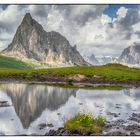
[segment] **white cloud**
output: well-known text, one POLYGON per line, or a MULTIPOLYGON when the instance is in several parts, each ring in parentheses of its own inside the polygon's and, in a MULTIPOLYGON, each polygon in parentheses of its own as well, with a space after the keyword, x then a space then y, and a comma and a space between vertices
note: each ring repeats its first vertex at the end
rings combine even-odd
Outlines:
POLYGON ((120 7, 117 12, 116 14, 118 15, 118 18, 124 18, 126 15, 128 9, 124 7, 120 7))
POLYGON ((111 23, 112 21, 111 17, 107 16, 109 15, 102 14, 101 19, 102 24, 104 25, 108 23, 111 23))
POLYGON ((1 11, 0 14, 0 28, 2 28, 6 30, 8 31, 6 32, 13 32, 13 29, 18 25, 20 20, 19 19, 23 18, 21 17, 22 15, 20 9, 18 5, 9 5, 6 10, 1 11))
POLYGON ((72 45, 77 44, 78 50, 83 54, 90 55, 92 52, 96 55, 108 55, 119 56, 123 49, 127 47, 129 44, 137 41, 138 42, 140 38, 140 13, 139 9, 128 9, 124 7, 120 7, 116 13, 118 17, 112 18, 102 12, 109 6, 105 5, 53 5, 55 6, 47 5, 10 5, 4 10, 0 9, 0 48, 5 48, 9 44, 13 37, 17 27, 20 23, 22 19, 26 12, 30 12, 33 17, 43 26, 46 31, 51 31, 53 30, 59 32, 67 38, 72 45))
POLYGON ((16 29, 19 25, 23 17, 25 12, 21 9, 20 8, 18 5, 10 5, 4 10, 3 11, 1 7, 0 18, 0 49, 6 48, 12 39, 16 31, 16 29))

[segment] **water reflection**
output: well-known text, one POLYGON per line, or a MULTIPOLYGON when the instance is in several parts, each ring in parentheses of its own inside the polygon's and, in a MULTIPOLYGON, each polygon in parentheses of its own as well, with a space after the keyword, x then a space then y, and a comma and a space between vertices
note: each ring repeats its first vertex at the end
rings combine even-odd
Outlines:
POLYGON ((28 128, 31 122, 33 121, 41 115, 42 111, 46 109, 46 108, 53 111, 53 110, 57 110, 59 107, 66 103, 69 97, 73 95, 74 96, 76 96, 76 89, 70 89, 56 88, 48 86, 39 85, 29 84, 30 85, 22 84, 3 84, 0 89, 10 97, 11 99, 16 112, 20 119, 22 123, 24 128, 28 128))
POLYGON ((56 129, 63 126, 64 121, 74 116, 80 112, 87 113, 91 113, 95 116, 101 115, 105 117, 109 120, 123 119, 127 119, 133 112, 140 112, 140 88, 135 88, 119 90, 92 90, 82 89, 62 88, 49 86, 45 85, 19 84, 2 84, 0 87, 0 101, 8 101, 9 104, 12 104, 12 106, 3 108, 5 107, 0 108, 0 134, 4 133, 8 135, 29 134, 35 133, 39 135, 44 135, 50 129, 56 129), (52 123, 54 127, 52 128, 47 127, 41 130, 40 130, 38 125, 42 123, 52 123), (115 118, 111 113, 115 113, 119 115, 115 118))
POLYGON ((136 100, 140 100, 140 88, 132 88, 130 89, 126 89, 124 90, 124 94, 125 94, 135 99, 136 100))

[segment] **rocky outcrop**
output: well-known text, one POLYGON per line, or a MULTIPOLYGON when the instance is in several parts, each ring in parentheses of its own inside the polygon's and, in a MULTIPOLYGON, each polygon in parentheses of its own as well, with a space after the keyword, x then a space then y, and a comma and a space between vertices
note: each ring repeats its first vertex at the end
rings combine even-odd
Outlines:
POLYGON ((84 65, 88 65, 88 64, 83 58, 77 50, 76 45, 75 46, 71 46, 68 40, 63 36, 59 33, 54 31, 48 32, 46 32, 40 24, 35 20, 31 17, 30 13, 27 13, 23 19, 21 24, 18 28, 11 44, 4 50, 3 49, 3 53, 23 60, 23 58, 32 59, 30 60, 35 60, 35 61, 47 64, 70 65, 80 65, 78 66, 84 65))
POLYGON ((139 117, 140 119, 140 114, 138 113, 139 114, 135 113, 132 113, 132 116, 127 120, 122 120, 120 119, 112 121, 108 121, 106 122, 104 128, 103 126, 103 131, 101 133, 97 134, 93 133, 89 134, 80 133, 82 134, 71 132, 64 127, 60 128, 56 129, 58 130, 49 129, 51 130, 44 135, 49 136, 139 136, 140 134, 140 127, 139 123, 140 121, 139 117), (131 119, 131 121, 136 122, 138 123, 131 123, 130 124, 129 119, 131 119))
POLYGON ((125 49, 124 50, 119 58, 119 62, 121 63, 134 64, 140 64, 140 44, 134 43, 133 45, 125 49))

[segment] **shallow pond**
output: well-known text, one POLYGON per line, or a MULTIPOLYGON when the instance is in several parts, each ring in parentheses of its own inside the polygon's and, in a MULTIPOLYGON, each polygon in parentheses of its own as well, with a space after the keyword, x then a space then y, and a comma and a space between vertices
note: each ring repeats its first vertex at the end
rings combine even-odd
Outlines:
POLYGON ((20 84, 10 83, 8 84, 1 84, 0 87, 0 135, 19 135, 24 134, 31 135, 29 134, 36 135, 43 135, 51 129, 56 129, 63 126, 63 123, 68 119, 74 116, 78 113, 90 113, 96 116, 102 116, 106 117, 108 121, 120 119, 126 120, 133 112, 138 113, 140 112, 140 88, 133 88, 118 90, 103 90, 79 89, 65 88, 45 85, 31 84, 20 84))

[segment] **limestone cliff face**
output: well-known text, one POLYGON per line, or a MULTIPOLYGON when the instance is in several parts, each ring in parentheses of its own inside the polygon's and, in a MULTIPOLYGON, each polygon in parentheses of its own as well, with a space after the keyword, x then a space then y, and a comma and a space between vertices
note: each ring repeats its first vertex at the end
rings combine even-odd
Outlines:
POLYGON ((54 31, 48 32, 46 32, 43 28, 37 21, 33 19, 29 13, 27 13, 23 19, 22 23, 21 24, 18 28, 11 44, 4 50, 3 51, 4 54, 7 54, 15 57, 20 59, 20 58, 24 57, 30 59, 36 60, 36 61, 48 64, 58 64, 77 65, 88 65, 88 64, 83 58, 78 51, 77 52, 76 46, 71 46, 68 40, 63 36, 59 33, 54 31))
POLYGON ((123 63, 132 64, 140 64, 140 44, 136 44, 135 42, 135 44, 125 49, 124 50, 119 58, 119 62, 123 63))

